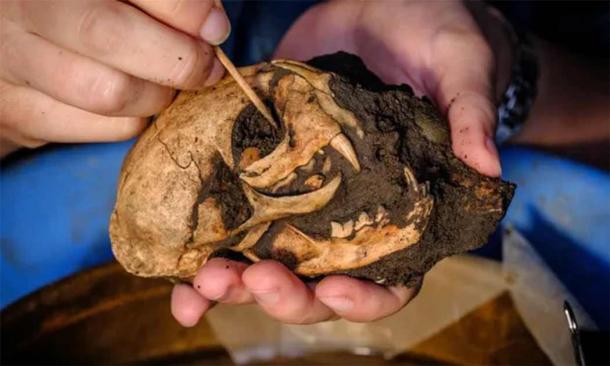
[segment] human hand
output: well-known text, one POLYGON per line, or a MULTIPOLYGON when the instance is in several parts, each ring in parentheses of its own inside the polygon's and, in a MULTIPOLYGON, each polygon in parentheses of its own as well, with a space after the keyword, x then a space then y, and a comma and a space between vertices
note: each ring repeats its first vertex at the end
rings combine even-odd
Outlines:
MULTIPOLYGON (((409 83, 417 92, 430 96, 447 116, 451 127, 453 148, 457 156, 482 173, 493 176, 500 175, 500 164, 493 140, 495 118, 496 58, 506 60, 505 48, 492 48, 469 12, 461 2, 411 1, 331 1, 313 7, 300 18, 287 33, 278 48, 276 57, 306 60, 315 56, 340 50, 358 54, 372 71, 389 83, 409 83)), ((281 264, 271 261, 264 261, 250 265, 217 258, 211 260, 201 268, 194 280, 193 286, 182 284, 175 286, 172 296, 172 314, 182 325, 191 326, 216 302, 235 304, 255 302, 269 315, 281 321, 291 323, 312 323, 339 317, 354 321, 369 321, 379 319, 398 311, 416 295, 418 288, 395 287, 387 288, 345 276, 329 276, 316 283, 305 284, 281 264)), ((506 64, 497 64, 502 76, 508 73, 506 64)), ((487 37, 501 39, 501 35, 490 31, 487 37)), ((506 83, 504 77, 497 84, 506 83)))
POLYGON ((222 77, 224 69, 215 58, 210 44, 222 44, 231 30, 225 12, 214 5, 213 0, 187 1, 174 0, 160 1, 132 0, 127 2, 87 0, 29 1, 5 0, 0 2, 0 136, 0 157, 22 146, 33 148, 49 142, 86 142, 123 140, 138 134, 146 125, 145 117, 153 115, 171 102, 176 89, 194 89, 214 83, 222 77))
POLYGON ((391 315, 400 309, 418 293, 422 282, 411 288, 403 286, 387 287, 341 275, 328 276, 317 282, 304 283, 293 273, 280 263, 270 260, 262 261, 251 265, 222 258, 212 258, 200 269, 193 281, 193 285, 181 284, 174 286, 171 301, 171 311, 176 320, 184 326, 194 326, 203 314, 217 302, 225 304, 244 304, 256 302, 268 315, 282 322, 297 324, 309 324, 341 317, 353 321, 362 322, 375 320, 391 315))
POLYGON ((454 153, 467 164, 485 175, 498 176, 501 172, 499 159, 494 142, 496 111, 496 100, 507 85, 512 59, 510 42, 505 29, 495 17, 480 5, 472 4, 470 10, 460 1, 421 1, 413 0, 391 1, 332 1, 315 6, 298 19, 284 37, 276 51, 275 57, 306 60, 316 56, 342 50, 359 55, 370 69, 387 83, 407 83, 419 94, 428 96, 446 116, 449 122, 454 153))

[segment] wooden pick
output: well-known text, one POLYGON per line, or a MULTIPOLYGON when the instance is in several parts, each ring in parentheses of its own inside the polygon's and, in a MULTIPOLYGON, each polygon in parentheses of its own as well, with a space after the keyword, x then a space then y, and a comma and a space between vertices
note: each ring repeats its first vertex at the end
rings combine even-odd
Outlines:
POLYGON ((246 95, 264 117, 270 122, 273 127, 278 128, 278 124, 273 118, 272 114, 255 92, 245 80, 221 48, 216 45, 214 48, 216 55, 220 61, 237 83, 246 95))

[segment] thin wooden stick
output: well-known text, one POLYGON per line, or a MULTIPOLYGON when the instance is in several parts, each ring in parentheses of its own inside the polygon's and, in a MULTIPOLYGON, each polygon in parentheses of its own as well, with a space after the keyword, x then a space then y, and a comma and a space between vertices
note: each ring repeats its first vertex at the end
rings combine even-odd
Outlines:
POLYGON ((250 86, 244 79, 236 68, 221 48, 215 45, 214 49, 217 57, 237 83, 246 95, 255 106, 262 115, 276 128, 278 128, 278 125, 274 119, 270 111, 250 86))

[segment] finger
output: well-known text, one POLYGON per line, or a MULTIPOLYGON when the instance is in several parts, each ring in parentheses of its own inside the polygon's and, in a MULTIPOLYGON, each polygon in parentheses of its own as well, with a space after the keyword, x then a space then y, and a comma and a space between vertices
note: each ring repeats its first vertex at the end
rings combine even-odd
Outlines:
POLYGON ((62 102, 93 112, 106 115, 133 116, 149 116, 161 110, 171 102, 174 93, 172 89, 133 77, 117 70, 67 50, 63 50, 49 42, 33 34, 23 31, 15 26, 10 26, 6 20, 1 27, 0 36, 2 43, 0 50, 0 77, 14 84, 32 87, 62 102))
POLYGON ((483 174, 490 176, 499 176, 501 172, 499 157, 493 141, 496 118, 494 83, 493 79, 495 63, 492 51, 483 37, 473 32, 446 31, 438 34, 433 43, 433 50, 434 60, 432 64, 435 80, 430 87, 439 106, 445 111, 450 124, 453 149, 455 154, 467 164, 483 174))
POLYGON ((72 1, 50 2, 44 1, 8 2, 6 14, 29 31, 37 34, 60 46, 100 61, 127 73, 149 81, 182 89, 195 89, 202 86, 208 77, 213 65, 214 55, 210 45, 169 27, 156 20, 130 5, 116 1, 72 1))
POLYGON ((163 22, 177 29, 196 37, 200 37, 212 45, 218 45, 223 43, 229 36, 231 30, 230 23, 225 11, 218 7, 214 6, 214 1, 210 0, 172 0, 160 1, 138 0, 131 0, 129 1, 144 11, 163 22))
POLYGON ((223 303, 236 304, 241 304, 253 302, 254 298, 246 289, 241 278, 242 274, 247 267, 245 263, 237 262, 223 258, 213 258, 208 261, 198 272, 193 282, 193 285, 197 292, 207 299, 223 303))
POLYGON ((190 286, 186 284, 179 284, 174 286, 171 296, 171 312, 175 319, 182 325, 186 327, 191 327, 196 325, 201 317, 212 305, 210 301, 204 298, 190 286))
POLYGON ((396 312, 406 305, 408 301, 414 297, 417 292, 417 288, 407 288, 402 286, 386 288, 367 281, 358 280, 347 276, 329 276, 320 281, 316 287, 315 296, 323 303, 333 310, 340 316, 348 320, 362 322, 377 320, 388 316, 396 312))
POLYGON ((59 102, 44 94, 29 88, 13 86, 0 80, 0 134, 7 137, 23 146, 30 147, 36 147, 45 142, 94 142, 126 140, 139 134, 147 125, 146 119, 133 117, 107 117, 88 112, 59 102))
POLYGON ((261 261, 250 266, 243 273, 242 279, 247 288, 254 296, 258 304, 271 316, 285 323, 308 324, 323 321, 331 318, 335 315, 330 309, 314 297, 313 291, 284 266, 276 261, 261 261))

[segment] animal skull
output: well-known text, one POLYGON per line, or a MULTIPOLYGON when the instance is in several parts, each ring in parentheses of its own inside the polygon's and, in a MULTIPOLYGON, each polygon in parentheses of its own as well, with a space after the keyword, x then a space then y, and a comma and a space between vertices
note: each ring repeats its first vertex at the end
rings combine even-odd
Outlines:
POLYGON ((418 182, 412 170, 404 165, 404 182, 410 198, 411 209, 398 220, 380 204, 374 212, 353 212, 353 217, 343 222, 328 222, 329 237, 313 237, 291 224, 289 218, 313 213, 327 206, 346 182, 339 166, 338 156, 351 166, 351 174, 359 174, 362 166, 352 140, 364 138, 365 132, 360 122, 352 112, 338 105, 328 83, 334 75, 295 61, 280 60, 240 69, 246 80, 263 98, 271 101, 282 124, 283 138, 271 153, 263 157, 259 148, 248 147, 236 155, 232 135, 238 116, 250 104, 233 80, 227 76, 214 87, 195 92, 183 92, 141 137, 126 159, 120 180, 117 201, 111 220, 110 233, 115 256, 127 270, 137 275, 190 279, 208 258, 222 248, 241 253, 253 261, 261 260, 253 249, 273 224, 273 234, 265 238, 272 253, 289 254, 294 272, 307 276, 315 276, 362 267, 418 242, 427 225, 434 203, 427 184, 418 182), (329 148, 339 154, 328 154, 329 148), (228 208, 229 195, 233 201, 228 208))

